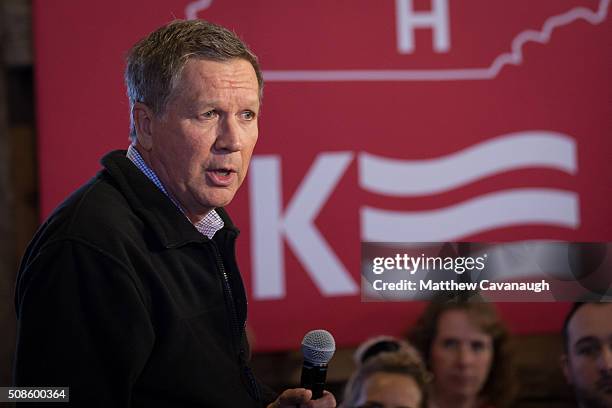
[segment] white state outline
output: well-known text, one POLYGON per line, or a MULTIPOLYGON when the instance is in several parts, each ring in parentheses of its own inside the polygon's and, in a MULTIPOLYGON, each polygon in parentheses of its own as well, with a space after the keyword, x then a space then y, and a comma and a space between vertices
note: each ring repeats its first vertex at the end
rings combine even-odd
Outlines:
POLYGON ((433 70, 267 70, 263 72, 265 81, 278 82, 326 82, 349 81, 442 81, 465 80, 485 80, 494 79, 505 65, 520 65, 523 61, 522 47, 529 41, 545 44, 549 41, 554 30, 582 18, 593 25, 601 24, 607 16, 610 0, 600 0, 597 12, 585 7, 576 7, 567 12, 550 17, 545 21, 540 31, 526 30, 519 33, 513 40, 511 46, 511 52, 504 53, 498 56, 488 68, 447 69, 433 70))
POLYGON ((185 15, 187 20, 192 20, 197 19, 197 15, 199 11, 206 9, 210 6, 213 0, 200 0, 194 1, 189 3, 185 8, 185 15))

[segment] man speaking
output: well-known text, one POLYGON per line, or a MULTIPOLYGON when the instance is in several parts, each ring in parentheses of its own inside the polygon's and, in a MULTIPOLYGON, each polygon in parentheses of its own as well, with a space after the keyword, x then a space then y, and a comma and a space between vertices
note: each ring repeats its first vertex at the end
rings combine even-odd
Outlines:
MULTIPOLYGON (((257 138, 263 79, 257 58, 235 34, 222 27, 203 21, 173 21, 137 43, 128 54, 125 78, 131 113, 130 149, 111 152, 102 159, 103 170, 60 205, 38 231, 24 256, 17 279, 16 302, 18 333, 14 375, 15 385, 69 387, 72 405, 94 407, 261 407, 273 401, 254 378, 248 366, 249 348, 245 333, 247 306, 245 292, 235 257, 235 241, 239 233, 224 209, 244 180, 257 138)), ((335 407, 334 397, 326 392, 322 399, 312 400, 310 390, 286 390, 271 406, 335 407)))

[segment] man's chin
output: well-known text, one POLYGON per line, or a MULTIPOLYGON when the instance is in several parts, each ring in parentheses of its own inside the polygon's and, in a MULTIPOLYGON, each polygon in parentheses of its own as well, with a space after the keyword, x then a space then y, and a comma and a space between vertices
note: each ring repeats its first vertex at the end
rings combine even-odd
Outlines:
POLYGON ((587 390, 576 388, 575 391, 577 399, 581 407, 586 408, 612 408, 612 394, 611 390, 603 389, 595 391, 591 390, 587 390))
POLYGON ((233 199, 235 194, 235 189, 225 188, 223 189, 214 189, 213 191, 209 191, 206 195, 201 197, 200 202, 202 206, 210 208, 215 208, 224 207, 230 204, 233 199))

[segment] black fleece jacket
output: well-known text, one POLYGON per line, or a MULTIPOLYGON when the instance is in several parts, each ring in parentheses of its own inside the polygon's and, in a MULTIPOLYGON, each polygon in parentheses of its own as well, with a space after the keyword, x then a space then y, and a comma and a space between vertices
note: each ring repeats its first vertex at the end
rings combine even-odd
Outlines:
POLYGON ((226 224, 211 240, 201 235, 171 201, 125 157, 125 151, 114 151, 102 158, 103 170, 61 204, 40 228, 27 249, 18 274, 15 299, 18 322, 18 335, 13 382, 18 386, 70 386, 70 405, 93 407, 260 407, 274 398, 269 392, 263 396, 247 365, 249 354, 244 328, 247 306, 245 292, 235 258, 235 239, 239 233, 223 209, 216 209, 226 224))

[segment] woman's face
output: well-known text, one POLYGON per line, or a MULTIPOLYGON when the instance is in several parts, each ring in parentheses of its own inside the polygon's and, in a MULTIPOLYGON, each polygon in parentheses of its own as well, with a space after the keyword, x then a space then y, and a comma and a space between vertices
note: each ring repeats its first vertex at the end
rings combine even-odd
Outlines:
POLYGON ((459 310, 447 310, 440 315, 437 325, 437 334, 433 341, 430 357, 431 370, 434 375, 434 393, 447 395, 462 399, 474 398, 478 395, 485 383, 489 374, 493 357, 493 339, 474 324, 465 311, 459 310))

